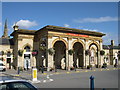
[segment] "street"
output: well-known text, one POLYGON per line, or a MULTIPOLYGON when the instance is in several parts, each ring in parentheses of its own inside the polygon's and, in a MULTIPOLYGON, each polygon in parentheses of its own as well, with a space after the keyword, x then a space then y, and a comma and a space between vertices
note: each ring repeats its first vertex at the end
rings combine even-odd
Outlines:
MULTIPOLYGON (((33 82, 32 83, 31 75, 26 72, 21 72, 20 75, 18 75, 14 74, 14 76, 11 76, 13 75, 12 70, 11 73, 11 75, 8 75, 11 72, 9 71, 8 71, 9 73, 7 74, 6 74, 7 72, 3 72, 3 75, 2 72, 0 76, 3 76, 9 78, 20 79, 24 79, 30 82, 38 88, 87 88, 85 89, 90 88, 90 77, 91 75, 94 76, 94 84, 95 88, 102 88, 100 89, 107 88, 111 88, 113 89, 106 89, 109 90, 117 90, 113 88, 119 88, 118 87, 118 69, 112 68, 108 68, 110 69, 102 69, 84 70, 70 71, 71 72, 66 71, 50 72, 46 72, 43 74, 42 75, 39 71, 38 74, 38 81, 41 81, 37 83, 33 82)), ((13 72, 15 73, 17 72, 13 72)))
POLYGON ((89 85, 90 80, 89 82, 90 79, 88 78, 92 75, 94 76, 95 80, 95 88, 117 88, 118 86, 118 71, 116 70, 113 70, 109 71, 102 71, 90 72, 74 73, 70 74, 72 73, 64 74, 50 75, 50 79, 51 78, 55 81, 45 83, 35 84, 33 84, 39 88, 87 88, 91 87, 89 85))

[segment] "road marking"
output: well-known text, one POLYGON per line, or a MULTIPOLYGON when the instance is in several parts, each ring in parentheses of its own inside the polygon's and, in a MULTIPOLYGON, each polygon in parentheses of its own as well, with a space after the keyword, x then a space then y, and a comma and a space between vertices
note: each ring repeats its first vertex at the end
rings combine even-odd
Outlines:
POLYGON ((67 72, 68 75, 70 72, 67 72))
POLYGON ((95 71, 97 70, 92 70, 95 71))
POLYGON ((46 83, 46 80, 43 80, 43 83, 46 83))
POLYGON ((47 73, 42 74, 45 75, 47 75, 47 73))
POLYGON ((61 74, 59 73, 54 73, 57 74, 61 74))
POLYGON ((84 72, 89 72, 87 70, 84 72))
POLYGON ((53 79, 48 79, 51 81, 53 81, 53 79))
POLYGON ((19 75, 14 75, 17 76, 21 76, 19 75))
POLYGON ((75 72, 79 72, 81 71, 77 71, 75 72))

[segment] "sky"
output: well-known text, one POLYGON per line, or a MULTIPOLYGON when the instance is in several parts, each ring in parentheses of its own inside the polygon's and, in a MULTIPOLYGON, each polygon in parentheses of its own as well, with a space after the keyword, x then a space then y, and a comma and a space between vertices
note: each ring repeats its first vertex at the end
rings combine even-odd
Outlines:
POLYGON ((52 25, 64 27, 74 28, 86 30, 101 32, 106 34, 107 35, 103 37, 103 44, 108 45, 109 45, 111 40, 114 40, 116 45, 118 44, 118 3, 116 2, 2 2, 2 21, 0 21, 0 37, 1 37, 3 33, 4 25, 6 18, 8 21, 9 36, 13 31, 13 30, 12 26, 16 23, 19 27, 19 28, 23 29, 38 30, 43 27, 47 25, 52 25), (1 28, 2 26, 2 30, 1 28))

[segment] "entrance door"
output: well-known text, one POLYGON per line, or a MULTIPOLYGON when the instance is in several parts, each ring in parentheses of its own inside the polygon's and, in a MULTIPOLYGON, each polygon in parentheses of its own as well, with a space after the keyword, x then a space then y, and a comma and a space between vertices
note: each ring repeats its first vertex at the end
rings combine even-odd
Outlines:
POLYGON ((24 68, 27 69, 31 68, 30 61, 30 54, 24 54, 24 68))

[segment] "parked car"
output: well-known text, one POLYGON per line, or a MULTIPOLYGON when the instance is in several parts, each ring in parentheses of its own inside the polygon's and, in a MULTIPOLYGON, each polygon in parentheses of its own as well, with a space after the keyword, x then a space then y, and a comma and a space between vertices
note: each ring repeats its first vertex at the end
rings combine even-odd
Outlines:
POLYGON ((30 83, 24 80, 1 80, 0 83, 0 90, 39 90, 37 88, 30 83))
POLYGON ((4 64, 2 63, 0 63, 0 71, 6 71, 6 68, 4 64))

